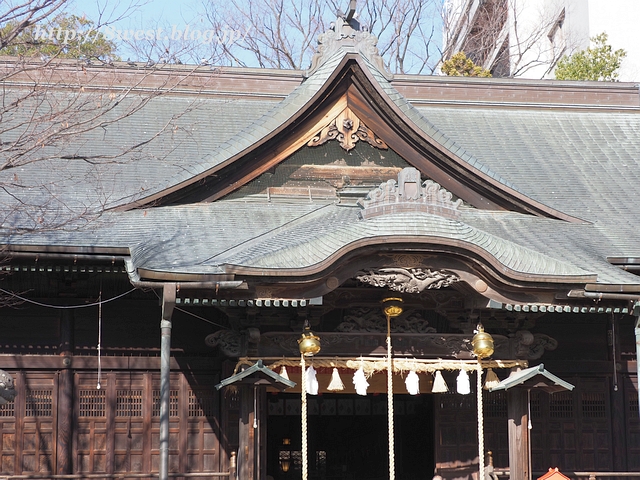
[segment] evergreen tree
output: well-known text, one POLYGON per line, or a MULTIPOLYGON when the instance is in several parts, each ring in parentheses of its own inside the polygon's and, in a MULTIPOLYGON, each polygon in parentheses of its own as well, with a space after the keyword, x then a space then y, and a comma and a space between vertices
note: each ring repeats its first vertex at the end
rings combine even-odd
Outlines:
POLYGON ((471 59, 467 58, 464 52, 458 52, 449 59, 443 62, 441 70, 445 75, 452 76, 483 77, 492 77, 491 73, 487 70, 479 66, 475 65, 471 59))
MULTIPOLYGON (((76 15, 60 14, 50 19, 45 23, 31 25, 23 30, 6 46, 0 50, 0 55, 6 55, 27 57, 44 56, 48 57, 86 59, 115 60, 119 58, 115 55, 116 45, 97 30, 93 21, 76 15)), ((9 21, 0 31, 0 37, 4 37, 16 29, 16 25, 9 21)))
POLYGON ((619 75, 618 71, 626 54, 624 49, 613 50, 611 46, 607 44, 608 36, 604 32, 590 39, 593 46, 569 56, 565 56, 559 61, 555 70, 555 78, 559 80, 577 80, 600 81, 616 81, 619 75))

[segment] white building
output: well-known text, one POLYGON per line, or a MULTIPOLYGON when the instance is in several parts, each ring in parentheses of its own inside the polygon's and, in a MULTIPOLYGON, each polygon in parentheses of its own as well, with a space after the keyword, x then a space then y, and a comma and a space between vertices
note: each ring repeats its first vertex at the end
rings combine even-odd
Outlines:
POLYGON ((444 59, 462 50, 477 63, 492 71, 495 76, 511 76, 527 78, 554 78, 553 71, 557 62, 562 56, 589 47, 589 39, 603 32, 608 33, 608 43, 615 49, 623 48, 627 53, 620 70, 620 81, 640 81, 640 31, 637 27, 637 22, 640 17, 640 2, 636 0, 450 0, 445 5, 446 11, 444 33, 444 59))

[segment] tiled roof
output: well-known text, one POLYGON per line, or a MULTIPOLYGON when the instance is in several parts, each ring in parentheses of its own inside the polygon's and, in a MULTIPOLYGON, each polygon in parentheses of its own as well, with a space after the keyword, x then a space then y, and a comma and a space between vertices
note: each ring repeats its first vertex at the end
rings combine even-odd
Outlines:
POLYGON ((640 111, 620 112, 575 111, 554 109, 549 110, 494 108, 459 108, 419 107, 420 112, 456 143, 473 151, 475 157, 489 168, 500 172, 507 181, 516 185, 527 195, 559 210, 584 219, 626 230, 638 222, 640 213, 634 206, 640 204, 640 192, 636 187, 640 178, 640 111))
POLYGON ((428 214, 403 213, 363 220, 358 216, 359 208, 327 204, 248 203, 237 201, 221 201, 210 204, 200 204, 109 213, 95 222, 91 230, 59 231, 29 237, 27 243, 33 245, 50 244, 73 247, 124 247, 129 249, 134 267, 161 272, 207 274, 220 274, 237 266, 253 269, 305 269, 366 242, 397 242, 406 244, 437 243, 482 251, 487 260, 496 259, 504 268, 524 276, 590 277, 598 273, 598 280, 608 283, 632 283, 635 277, 601 260, 594 262, 599 245, 594 243, 593 226, 579 225, 507 212, 485 212, 467 208, 459 221, 428 214))
MULTIPOLYGON (((253 269, 306 269, 363 242, 385 241, 396 238, 403 242, 448 242, 477 250, 516 275, 596 278, 602 284, 638 284, 637 277, 607 263, 607 256, 640 257, 637 227, 640 222, 640 115, 639 110, 600 110, 489 105, 423 105, 415 108, 363 57, 359 61, 383 93, 423 135, 504 186, 545 205, 586 221, 578 224, 510 212, 463 209, 458 221, 432 215, 399 213, 361 220, 356 208, 308 199, 286 203, 233 200, 220 200, 212 204, 154 207, 124 212, 112 211, 100 216, 86 215, 81 226, 9 237, 8 243, 31 245, 56 245, 79 249, 99 246, 129 249, 134 266, 150 270, 179 273, 217 274, 235 266, 253 269)), ((57 158, 0 172, 1 181, 36 213, 27 218, 18 211, 6 211, 3 227, 33 226, 41 203, 48 201, 46 215, 65 215, 66 209, 114 207, 148 196, 197 176, 252 147, 269 133, 282 128, 315 97, 342 62, 344 53, 338 51, 284 100, 272 98, 246 98, 159 96, 143 109, 105 128, 92 130, 75 143, 56 153, 84 158, 57 158), (165 124, 174 129, 139 151, 128 153, 113 162, 97 164, 84 160, 87 156, 118 153, 124 139, 144 138, 165 124)), ((0 191, 0 199, 8 205, 11 197, 0 191)))

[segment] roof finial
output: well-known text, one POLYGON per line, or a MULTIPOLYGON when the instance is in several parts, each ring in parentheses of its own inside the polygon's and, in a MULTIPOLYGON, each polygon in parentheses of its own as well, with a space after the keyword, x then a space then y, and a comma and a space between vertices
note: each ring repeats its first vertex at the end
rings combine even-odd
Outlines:
POLYGON ((356 11, 356 6, 357 0, 350 0, 348 9, 347 13, 344 17, 345 22, 349 24, 354 30, 359 30, 359 22, 354 18, 356 11))
POLYGON ((377 48, 377 38, 369 32, 368 28, 361 29, 360 24, 356 17, 356 0, 349 0, 349 6, 346 14, 338 10, 336 20, 327 31, 318 36, 318 48, 312 59, 310 68, 304 72, 305 77, 312 75, 329 58, 340 49, 346 52, 356 52, 367 58, 389 81, 394 76, 387 71, 377 48))

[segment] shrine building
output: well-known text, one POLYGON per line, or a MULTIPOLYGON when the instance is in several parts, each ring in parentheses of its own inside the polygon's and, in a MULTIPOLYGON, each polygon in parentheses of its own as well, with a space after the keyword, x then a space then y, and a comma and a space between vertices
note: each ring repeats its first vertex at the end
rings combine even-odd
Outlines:
MULTIPOLYGON (((638 84, 451 77, 389 74, 377 51, 375 37, 339 16, 332 29, 320 36, 318 51, 308 71, 146 64, 83 65, 61 60, 46 74, 24 70, 3 80, 3 97, 9 109, 0 138, 8 167, 0 171, 2 334, 0 338, 0 368, 8 375, 0 411, 0 478, 202 478, 356 480, 478 479, 478 472, 515 480, 536 478, 555 468, 572 478, 605 478, 607 472, 640 472, 640 431, 637 358, 640 341, 640 100, 638 84)), ((4 58, 0 66, 6 72, 13 60, 4 58)))

